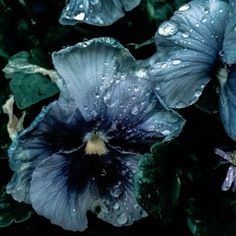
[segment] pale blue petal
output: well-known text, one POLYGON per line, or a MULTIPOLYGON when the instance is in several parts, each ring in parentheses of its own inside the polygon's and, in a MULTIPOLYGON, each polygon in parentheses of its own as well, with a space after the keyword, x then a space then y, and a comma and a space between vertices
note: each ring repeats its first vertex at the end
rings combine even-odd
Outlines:
POLYGON ((64 157, 58 154, 54 154, 53 156, 47 158, 39 165, 37 167, 33 173, 31 185, 30 190, 30 198, 33 207, 38 214, 42 215, 50 220, 54 224, 58 225, 65 229, 75 231, 84 231, 87 227, 87 220, 86 213, 92 201, 90 193, 90 186, 89 182, 85 183, 84 188, 77 192, 77 188, 70 188, 68 183, 69 167, 71 163, 70 157, 64 157))
POLYGON ((228 78, 224 81, 221 80, 221 85, 220 100, 219 109, 222 121, 222 122, 227 133, 232 139, 236 141, 236 65, 233 65, 230 69, 229 71, 228 78))
POLYGON ((173 108, 180 108, 188 106, 196 102, 201 94, 203 89, 210 79, 209 73, 211 70, 221 48, 224 34, 224 28, 228 12, 228 7, 227 3, 220 1, 195 0, 190 2, 179 9, 169 21, 164 22, 160 25, 156 34, 157 53, 151 58, 150 63, 149 75, 156 83, 156 91, 167 105, 173 108))
POLYGON ((141 74, 145 75, 146 71, 142 73, 140 68, 140 71, 136 71, 133 75, 128 74, 121 77, 121 79, 104 94, 104 102, 107 107, 107 112, 105 117, 105 121, 101 123, 101 127, 108 136, 121 139, 122 137, 128 141, 138 141, 142 140, 149 141, 156 138, 163 138, 170 139, 177 136, 182 129, 185 122, 182 117, 172 110, 167 108, 154 93, 152 88, 153 84, 146 80, 145 77, 136 77, 141 74), (108 128, 112 123, 112 128, 108 128))
POLYGON ((235 180, 236 176, 236 170, 234 166, 230 166, 228 169, 225 180, 224 181, 221 188, 223 191, 227 191, 232 185, 235 180))
MULTIPOLYGON (((134 192, 134 182, 133 177, 138 167, 139 155, 132 153, 116 153, 116 156, 112 157, 120 162, 123 168, 117 171, 121 172, 122 179, 109 188, 108 193, 101 195, 102 194, 97 194, 97 200, 93 202, 91 209, 99 218, 115 226, 119 226, 130 225, 134 223, 134 221, 140 220, 142 218, 147 216, 147 214, 140 206, 137 202, 134 192), (99 211, 95 210, 99 208, 99 211)), ((97 187, 99 188, 99 185, 95 185, 95 189, 97 187)), ((96 191, 99 193, 99 189, 96 191)))
POLYGON ((224 61, 228 64, 232 64, 236 63, 236 4, 235 0, 229 0, 229 4, 230 8, 229 13, 229 18, 226 26, 225 33, 224 41, 223 46, 224 55, 223 57, 224 61))
MULTIPOLYGON (((121 175, 122 179, 107 189, 105 187, 105 193, 101 188, 104 183, 98 181, 98 179, 91 176, 86 179, 79 173, 88 167, 80 164, 80 168, 74 167, 78 172, 73 175, 71 168, 75 166, 72 161, 73 157, 58 155, 57 154, 48 158, 37 167, 33 174, 32 182, 30 190, 30 197, 33 207, 37 213, 51 220, 51 222, 60 226, 68 230, 81 231, 87 228, 87 219, 86 214, 88 210, 92 211, 101 219, 116 226, 129 225, 147 215, 138 204, 135 198, 133 176, 137 168, 138 154, 121 154, 113 157, 121 163, 123 171, 121 175), (83 184, 80 178, 84 179, 83 184)), ((90 164, 89 159, 86 164, 90 164)), ((82 158, 78 156, 73 158, 82 158)), ((91 158, 86 156, 83 158, 91 158)))
MULTIPOLYGON (((104 95, 117 83, 125 77, 127 73, 131 73, 132 68, 136 66, 136 62, 127 49, 122 46, 116 41, 110 38, 99 38, 80 43, 74 46, 63 49, 60 51, 53 54, 53 59, 55 67, 60 75, 64 85, 64 90, 68 90, 68 92, 79 108, 86 120, 88 121, 103 117, 106 113, 106 106, 104 102, 104 95)), ((65 93, 62 89, 61 94, 65 93)))
POLYGON ((79 22, 84 22, 89 24, 101 26, 105 26, 110 25, 116 21, 120 18, 124 16, 125 11, 130 11, 134 8, 139 4, 141 0, 69 0, 62 12, 59 22, 64 25, 74 25, 79 22))
POLYGON ((84 123, 80 113, 75 105, 69 104, 61 104, 57 102, 54 102, 42 110, 42 111, 31 125, 20 133, 20 134, 14 141, 9 150, 9 158, 10 166, 14 173, 13 178, 7 186, 7 192, 12 195, 15 200, 30 203, 29 196, 29 188, 32 176, 32 173, 38 164, 53 153, 63 150, 66 151, 77 147, 82 144, 82 139, 86 130, 86 124, 84 123), (77 134, 76 138, 73 134, 77 134))

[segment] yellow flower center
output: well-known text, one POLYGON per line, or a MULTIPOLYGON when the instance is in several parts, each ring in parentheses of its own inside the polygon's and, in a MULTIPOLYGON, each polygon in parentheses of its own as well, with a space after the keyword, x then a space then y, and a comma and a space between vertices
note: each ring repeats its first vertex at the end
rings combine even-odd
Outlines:
POLYGON ((104 155, 108 152, 108 148, 107 150, 105 142, 98 134, 94 133, 93 133, 86 142, 85 149, 85 154, 88 155, 97 155, 99 156, 104 155))

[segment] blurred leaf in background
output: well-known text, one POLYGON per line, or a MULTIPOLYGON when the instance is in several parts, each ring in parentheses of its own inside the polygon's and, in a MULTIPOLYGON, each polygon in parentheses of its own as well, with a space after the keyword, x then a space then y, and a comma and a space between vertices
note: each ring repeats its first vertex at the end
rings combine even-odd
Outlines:
POLYGON ((33 211, 32 210, 28 205, 21 203, 15 201, 10 195, 6 193, 4 186, 1 190, 0 195, 0 227, 5 227, 9 225, 14 222, 16 223, 20 223, 30 218, 31 215, 33 211))

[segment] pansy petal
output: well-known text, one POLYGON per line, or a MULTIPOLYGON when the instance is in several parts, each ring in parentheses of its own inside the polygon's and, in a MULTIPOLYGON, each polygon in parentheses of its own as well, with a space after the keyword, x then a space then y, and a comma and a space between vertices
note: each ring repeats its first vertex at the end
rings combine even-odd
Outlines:
POLYGON ((224 62, 225 62, 228 64, 232 64, 236 63, 236 4, 235 0, 229 0, 229 18, 226 26, 224 39, 223 46, 223 50, 224 54, 223 56, 224 62))
POLYGON ((227 172, 227 173, 226 177, 223 183, 221 188, 223 191, 227 191, 231 186, 235 179, 236 175, 236 170, 234 166, 230 166, 227 172))
MULTIPOLYGON (((37 167, 33 173, 30 191, 30 198, 33 207, 37 213, 51 220, 51 222, 60 226, 67 230, 78 231, 84 231, 87 227, 87 220, 86 213, 88 208, 92 201, 90 193, 90 188, 89 181, 85 181, 82 187, 80 186, 76 187, 75 182, 73 187, 70 186, 69 176, 71 172, 72 162, 69 156, 63 156, 63 154, 55 154, 46 159, 39 165, 37 167)), ((80 180, 78 178, 78 186, 80 180)))
POLYGON ((230 69, 229 73, 227 74, 225 79, 221 78, 220 83, 221 86, 220 99, 219 109, 222 121, 222 122, 227 133, 233 140, 236 140, 236 89, 236 65, 233 65, 230 69))
POLYGON ((181 7, 169 21, 165 21, 160 25, 156 34, 157 53, 150 59, 150 64, 149 75, 156 83, 156 90, 165 103, 172 108, 182 108, 190 105, 196 102, 210 78, 209 73, 221 49, 221 43, 223 39, 224 29, 228 11, 228 4, 219 0, 214 1, 198 0, 194 0, 181 7))
POLYGON ((225 160, 229 162, 231 162, 231 159, 230 152, 226 152, 218 148, 217 148, 213 151, 215 151, 215 154, 219 155, 221 157, 225 160))
POLYGON ((53 54, 53 59, 55 67, 61 76, 61 78, 64 82, 64 89, 67 89, 72 98, 78 106, 83 115, 87 121, 93 120, 98 117, 102 117, 106 113, 106 109, 104 105, 103 97, 106 91, 110 89, 110 87, 122 78, 122 76, 134 67, 136 62, 128 50, 123 47, 116 41, 110 38, 97 38, 86 42, 78 43, 77 45, 63 49, 60 51, 53 54))
POLYGON ((174 111, 167 108, 159 98, 159 97, 155 95, 152 88, 153 84, 145 79, 146 71, 140 69, 140 71, 133 72, 133 75, 129 74, 125 75, 110 88, 104 95, 104 102, 107 106, 107 110, 105 122, 100 125, 108 136, 121 138, 123 134, 125 139, 136 139, 155 138, 159 137, 160 138, 167 137, 167 139, 178 135, 182 129, 184 124, 184 119, 174 111), (107 129, 107 126, 112 123, 111 129, 107 129), (143 74, 143 77, 140 75, 143 74))
POLYGON ((156 101, 156 106, 151 109, 153 110, 151 110, 145 114, 143 121, 140 122, 133 130, 132 135, 135 135, 131 138, 135 139, 139 139, 144 136, 146 140, 151 139, 155 139, 159 137, 165 138, 164 139, 164 141, 170 140, 178 136, 182 130, 185 123, 185 120, 176 112, 170 109, 165 108, 159 101, 157 103, 156 101))
POLYGON ((69 0, 62 12, 59 22, 64 25, 73 25, 79 22, 83 22, 94 25, 103 26, 110 25, 120 18, 124 16, 124 11, 129 11, 136 7, 140 2, 142 0, 69 0))
POLYGON ((11 169, 15 171, 12 180, 7 186, 7 192, 11 194, 15 200, 20 201, 30 202, 28 194, 29 190, 29 186, 31 181, 32 173, 38 164, 47 157, 51 155, 52 153, 57 152, 63 149, 68 150, 75 148, 82 144, 82 141, 80 135, 76 136, 73 134, 81 134, 86 128, 86 124, 82 122, 84 121, 77 107, 71 104, 63 104, 56 102, 54 102, 42 110, 42 111, 31 125, 20 133, 11 146, 9 150, 9 160, 11 169), (78 122, 82 126, 78 127, 78 122))
MULTIPOLYGON (((105 193, 101 193, 98 189, 97 191, 100 195, 98 194, 99 197, 92 197, 98 200, 93 202, 91 209, 99 218, 115 226, 131 225, 135 221, 147 216, 147 214, 140 206, 137 202, 134 192, 134 182, 133 178, 134 174, 137 170, 139 155, 132 153, 122 153, 116 152, 115 156, 113 156, 120 164, 120 168, 118 169, 118 173, 112 173, 120 176, 117 181, 112 184, 105 193)), ((102 183, 95 185, 99 188, 102 183)), ((108 174, 107 178, 111 177, 108 174)))

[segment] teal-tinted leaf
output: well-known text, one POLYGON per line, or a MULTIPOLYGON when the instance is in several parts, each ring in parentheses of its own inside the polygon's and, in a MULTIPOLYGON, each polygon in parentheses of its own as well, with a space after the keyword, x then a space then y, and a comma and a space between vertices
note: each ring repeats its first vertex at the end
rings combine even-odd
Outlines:
POLYGON ((159 3, 154 0, 148 0, 146 4, 147 4, 146 7, 150 18, 157 21, 163 21, 167 19, 172 13, 173 12, 173 8, 167 3, 159 3))
POLYGON ((161 218, 162 221, 166 224, 170 222, 172 218, 174 209, 178 201, 180 192, 181 184, 179 176, 178 169, 173 165, 172 160, 175 157, 170 151, 171 146, 166 143, 158 143, 153 145, 151 149, 151 154, 146 154, 141 157, 139 164, 139 171, 136 173, 135 178, 136 194, 138 201, 145 210, 150 214, 161 218))
POLYGON ((53 83, 47 75, 55 73, 45 69, 35 64, 34 65, 35 58, 31 56, 31 54, 25 51, 16 54, 10 58, 8 64, 3 70, 6 78, 11 78, 10 84, 10 88, 15 98, 16 104, 18 108, 23 109, 30 107, 30 106, 39 102, 45 99, 54 95, 59 92, 59 90, 55 83, 53 83))
POLYGON ((12 79, 10 82, 10 88, 15 98, 16 103, 17 107, 21 109, 25 109, 26 108, 58 93, 59 91, 55 83, 51 82, 49 78, 38 73, 29 74, 18 72, 20 73, 15 73, 12 75, 12 79))
POLYGON ((199 203, 194 199, 189 199, 186 205, 185 210, 187 219, 187 225, 193 235, 196 236, 208 235, 208 229, 206 225, 207 219, 206 215, 201 211, 203 210, 199 207, 199 203))
POLYGON ((27 205, 23 203, 19 203, 13 200, 11 196, 5 192, 5 188, 2 188, 1 192, 0 193, 0 227, 5 227, 9 225, 14 222, 17 223, 23 222, 24 221, 30 218, 32 212, 31 208, 27 205))

